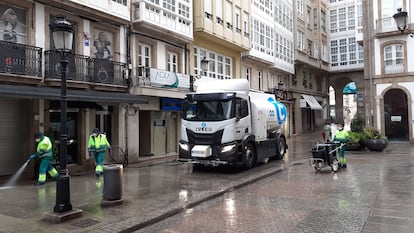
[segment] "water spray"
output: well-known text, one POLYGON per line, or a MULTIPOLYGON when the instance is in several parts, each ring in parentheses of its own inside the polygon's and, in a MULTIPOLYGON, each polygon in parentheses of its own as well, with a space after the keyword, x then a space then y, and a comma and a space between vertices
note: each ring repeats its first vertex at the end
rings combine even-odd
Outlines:
POLYGON ((23 172, 30 162, 32 160, 28 159, 19 169, 2 187, 0 187, 0 190, 9 189, 14 187, 16 182, 23 172))

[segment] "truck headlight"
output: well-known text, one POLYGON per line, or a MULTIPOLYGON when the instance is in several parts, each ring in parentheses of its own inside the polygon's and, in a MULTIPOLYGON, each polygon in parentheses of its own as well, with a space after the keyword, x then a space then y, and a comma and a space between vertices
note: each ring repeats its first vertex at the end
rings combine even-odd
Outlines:
POLYGON ((232 145, 227 145, 222 147, 221 149, 221 153, 225 153, 226 152, 231 151, 237 146, 234 144, 230 144, 232 145))
POLYGON ((183 150, 188 151, 189 149, 189 145, 186 143, 179 143, 179 147, 183 150))

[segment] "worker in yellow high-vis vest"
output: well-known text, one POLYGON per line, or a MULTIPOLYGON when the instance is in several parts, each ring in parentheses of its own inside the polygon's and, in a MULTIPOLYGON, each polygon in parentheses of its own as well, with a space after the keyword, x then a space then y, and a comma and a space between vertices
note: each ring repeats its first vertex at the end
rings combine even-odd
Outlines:
POLYGON ((34 185, 41 185, 45 184, 46 180, 46 172, 48 172, 52 178, 56 180, 59 176, 59 175, 56 169, 51 165, 50 161, 51 161, 53 157, 52 148, 52 144, 49 138, 42 133, 39 132, 35 134, 35 142, 37 143, 36 152, 30 156, 30 160, 37 158, 41 159, 39 171, 39 175, 37 183, 34 185))
POLYGON ((346 143, 350 142, 349 141, 349 135, 348 131, 344 130, 344 126, 343 124, 339 124, 338 131, 335 133, 333 141, 335 142, 336 141, 341 143, 341 147, 339 149, 339 166, 345 168, 347 167, 346 162, 345 153, 346 147, 346 143))
POLYGON ((89 137, 88 145, 88 149, 89 155, 94 157, 96 165, 95 170, 95 175, 98 176, 102 174, 103 172, 103 167, 104 157, 106 150, 111 151, 111 148, 105 134, 101 133, 100 132, 98 128, 95 128, 92 133, 89 137))

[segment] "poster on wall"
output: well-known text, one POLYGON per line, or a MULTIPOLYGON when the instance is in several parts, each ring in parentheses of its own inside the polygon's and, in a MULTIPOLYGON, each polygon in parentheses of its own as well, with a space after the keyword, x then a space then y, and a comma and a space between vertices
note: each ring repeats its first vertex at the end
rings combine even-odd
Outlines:
POLYGON ((1 14, 0 23, 0 40, 10 42, 24 44, 26 43, 26 11, 21 9, 3 4, 0 4, 0 16, 1 14))
POLYGON ((112 60, 113 58, 113 48, 112 50, 113 37, 111 33, 104 31, 99 31, 99 30, 95 32, 94 41, 93 47, 94 49, 93 53, 95 58, 108 60, 112 60))
POLYGON ((113 82, 114 70, 114 63, 112 62, 113 58, 113 46, 112 48, 113 41, 113 37, 111 33, 104 31, 97 30, 94 34, 93 50, 93 56, 96 58, 94 62, 94 67, 95 81, 98 82, 110 84, 113 82))

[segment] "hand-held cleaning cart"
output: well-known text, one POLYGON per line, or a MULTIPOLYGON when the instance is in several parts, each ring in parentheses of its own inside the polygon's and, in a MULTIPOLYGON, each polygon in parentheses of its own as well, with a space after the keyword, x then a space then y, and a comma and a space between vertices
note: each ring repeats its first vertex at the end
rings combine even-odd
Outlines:
POLYGON ((320 171, 322 168, 330 166, 332 171, 334 172, 338 171, 339 167, 339 162, 337 154, 337 152, 342 146, 346 145, 342 143, 332 142, 331 143, 327 143, 321 144, 317 143, 316 147, 312 148, 312 157, 310 161, 311 166, 313 167, 315 171, 320 171))

